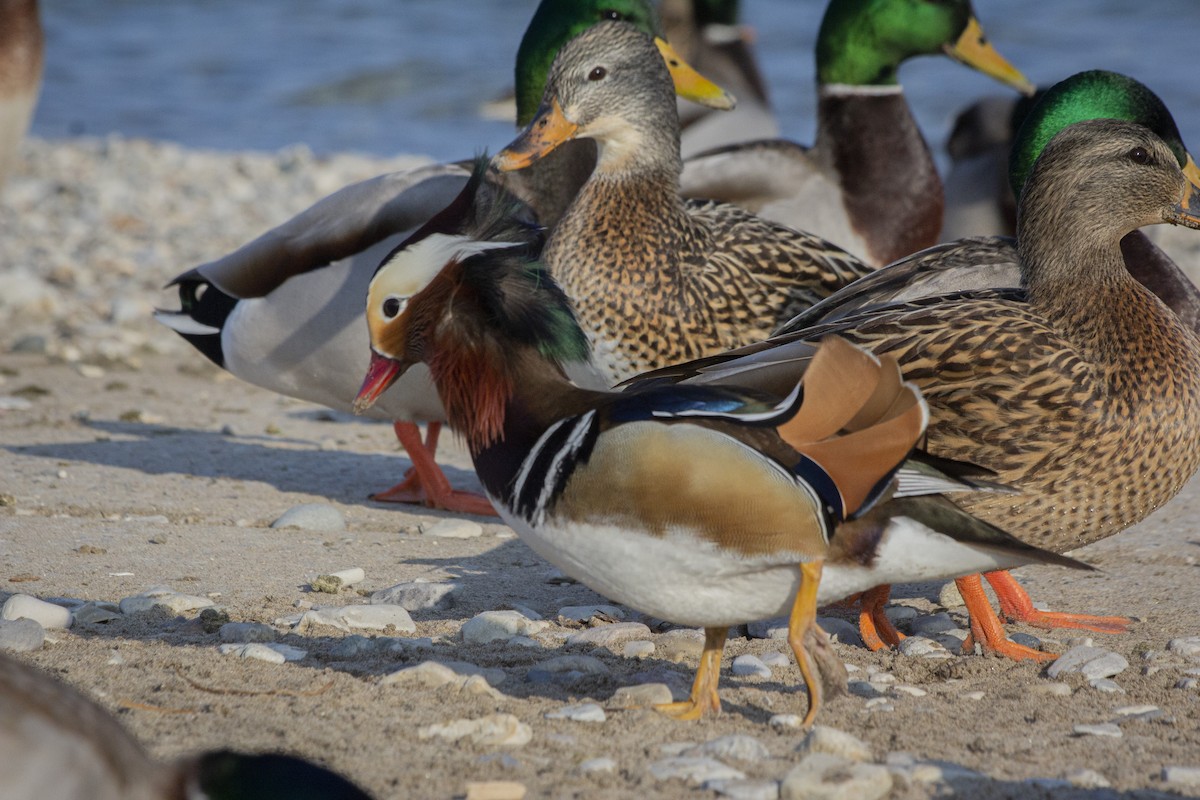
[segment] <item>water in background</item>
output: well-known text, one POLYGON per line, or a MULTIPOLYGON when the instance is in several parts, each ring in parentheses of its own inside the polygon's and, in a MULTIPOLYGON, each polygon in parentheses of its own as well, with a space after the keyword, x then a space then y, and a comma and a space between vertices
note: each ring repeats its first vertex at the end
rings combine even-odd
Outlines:
MULTIPOLYGON (((536 0, 66 0, 42 0, 48 42, 45 85, 32 129, 42 137, 109 134, 172 140, 192 147, 271 150, 302 142, 318 153, 348 150, 379 154, 424 153, 442 160, 466 157, 484 147, 496 150, 512 138, 512 124, 482 119, 477 109, 510 88, 515 51, 536 0)), ((1200 31, 1200 2, 1185 0, 976 0, 975 8, 993 44, 1034 81, 1047 85, 1078 70, 1101 67, 1129 73, 1151 86, 1171 108, 1187 141, 1200 142, 1200 85, 1190 64, 1191 42, 1200 31)), ((786 135, 801 141, 811 141, 814 98, 812 48, 825 0, 742 0, 745 21, 757 28, 759 57, 786 135)), ((928 139, 939 150, 956 110, 981 94, 1007 91, 988 79, 943 58, 920 58, 902 68, 901 79, 928 139)))

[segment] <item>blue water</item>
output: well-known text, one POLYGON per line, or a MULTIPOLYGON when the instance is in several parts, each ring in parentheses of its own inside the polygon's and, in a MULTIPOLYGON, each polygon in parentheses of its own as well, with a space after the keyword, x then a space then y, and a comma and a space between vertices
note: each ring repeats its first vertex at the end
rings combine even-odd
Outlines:
MULTIPOLYGON (((44 90, 32 128, 41 137, 118 133, 216 149, 274 149, 302 142, 318 153, 349 150, 376 154, 423 153, 441 159, 462 158, 483 147, 499 148, 512 136, 512 125, 480 118, 477 108, 511 87, 514 52, 537 0, 252 0, 42 0, 48 43, 44 90)), ((976 0, 976 10, 993 44, 1034 81, 1047 84, 1079 70, 1100 67, 1131 73, 1159 93, 1174 113, 1187 142, 1200 142, 1200 81, 1196 77, 1193 44, 1200 29, 1200 3, 1190 0, 976 0)), ((824 0, 742 0, 744 20, 757 28, 759 57, 786 135, 801 141, 811 141, 814 97, 812 47, 824 0)), ((996 83, 944 58, 929 57, 906 64, 900 76, 930 143, 940 147, 956 110, 980 94, 1006 91, 996 83)))

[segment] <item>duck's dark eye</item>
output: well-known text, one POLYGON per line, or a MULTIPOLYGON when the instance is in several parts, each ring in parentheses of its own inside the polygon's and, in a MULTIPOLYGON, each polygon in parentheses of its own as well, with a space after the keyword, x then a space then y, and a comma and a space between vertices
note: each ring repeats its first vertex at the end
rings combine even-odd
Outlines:
POLYGON ((597 66, 589 73, 588 78, 589 81, 599 81, 606 77, 607 71, 605 67, 601 66, 597 66))
POLYGON ((1141 147, 1135 147, 1127 153, 1127 157, 1134 162, 1141 165, 1147 165, 1151 163, 1151 158, 1147 150, 1141 147))
POLYGON ((384 302, 382 308, 383 313, 386 318, 391 319, 395 317, 400 313, 402 305, 400 299, 395 297, 389 297, 384 302))
POLYGON ((601 11, 601 19, 608 20, 621 21, 625 20, 625 16, 616 10, 610 9, 605 9, 601 11))

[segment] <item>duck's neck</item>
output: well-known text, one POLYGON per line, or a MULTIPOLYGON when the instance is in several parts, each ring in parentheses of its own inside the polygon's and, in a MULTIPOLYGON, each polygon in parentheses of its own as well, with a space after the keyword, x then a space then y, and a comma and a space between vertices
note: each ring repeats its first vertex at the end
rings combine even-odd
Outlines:
POLYGON ((532 208, 539 224, 550 230, 554 229, 592 173, 596 163, 596 147, 594 141, 583 139, 565 143, 526 169, 505 174, 505 187, 532 208))

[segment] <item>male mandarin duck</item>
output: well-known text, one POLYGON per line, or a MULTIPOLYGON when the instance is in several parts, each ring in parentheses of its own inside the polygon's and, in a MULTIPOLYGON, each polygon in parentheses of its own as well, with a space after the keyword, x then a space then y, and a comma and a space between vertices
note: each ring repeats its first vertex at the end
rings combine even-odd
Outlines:
MULTIPOLYGON (((377 177, 345 188, 229 255, 187 271, 176 278, 182 308, 179 312, 159 311, 155 317, 179 333, 216 364, 248 382, 279 393, 344 410, 366 367, 364 331, 357 323, 361 310, 360 299, 379 260, 414 228, 426 222, 455 196, 469 176, 469 163, 435 165, 377 177)), ((476 514, 495 514, 484 498, 454 489, 434 459, 443 412, 429 379, 418 369, 380 405, 373 416, 393 421, 396 435, 414 464, 403 482, 372 499, 421 503, 436 508, 476 514), (428 423, 426 442, 422 442, 416 423, 428 423)), ((556 51, 563 43, 598 20, 621 19, 651 34, 655 20, 646 0, 542 0, 529 26, 517 54, 518 124, 531 120, 556 51)), ((543 224, 551 225, 592 169, 595 149, 582 142, 528 173, 497 181, 529 204, 529 212, 543 224)), ((723 108, 733 103, 728 94, 696 73, 660 38, 653 58, 666 63, 680 95, 723 108)))
POLYGON ((243 754, 230 751, 212 751, 165 764, 155 761, 112 715, 79 692, 38 669, 0 653, 0 795, 9 800, 48 798, 59 800, 235 800, 254 798, 261 800, 370 800, 368 795, 338 774, 299 758, 277 754, 243 754))
MULTIPOLYGON (((643 380, 734 383, 785 394, 803 370, 812 342, 833 333, 899 362, 906 378, 919 386, 932 412, 925 445, 931 454, 978 463, 1021 492, 1015 496, 966 497, 960 503, 973 514, 1016 531, 1036 546, 1062 553, 1116 533, 1139 521, 1173 497, 1200 464, 1200 340, 1167 306, 1130 276, 1121 241, 1140 227, 1163 222, 1200 228, 1200 182, 1172 124, 1151 120, 1167 137, 1144 125, 1111 119, 1077 121, 1054 114, 1054 88, 1024 126, 1013 152, 1037 155, 1013 160, 1020 192, 1015 252, 1017 281, 996 280, 1008 274, 1015 254, 1009 240, 969 239, 931 249, 883 269, 800 316, 768 341, 680 369, 668 368, 643 380)), ((1036 611, 1010 574, 988 574, 1007 617, 1041 625, 1120 631, 1128 620, 1036 611)), ((985 649, 1016 658, 1052 658, 1007 640, 976 575, 958 580, 970 612, 973 637, 985 649)), ((891 642, 899 637, 882 616, 878 592, 863 611, 868 634, 873 620, 891 642)))
POLYGON ((928 147, 910 111, 896 72, 909 57, 942 53, 1028 94, 1034 87, 989 44, 968 0, 830 0, 820 27, 816 48, 818 92, 816 139, 810 148, 780 138, 737 144, 693 156, 685 163, 680 187, 685 196, 734 202, 768 218, 827 238, 876 267, 937 243, 943 215, 942 184, 928 147))
POLYGON ((653 58, 654 45, 644 33, 624 22, 604 22, 592 27, 566 44, 554 61, 538 113, 517 139, 492 159, 502 172, 526 168, 565 143, 588 137, 597 143, 596 168, 551 233, 544 261, 570 298, 592 343, 598 366, 611 381, 622 380, 647 369, 718 352, 765 337, 781 322, 871 269, 826 240, 764 220, 732 204, 682 200, 677 192, 680 168, 678 117, 670 79, 661 59, 653 58))
POLYGON ((15 165, 19 147, 30 124, 40 89, 44 50, 44 39, 39 17, 37 0, 0 0, 0 186, 15 165))
POLYGON ((469 212, 455 245, 433 250, 416 234, 381 265, 369 288, 366 312, 373 361, 354 405, 364 411, 413 365, 427 363, 447 412, 448 425, 464 435, 479 477, 500 514, 537 553, 600 594, 657 618, 706 629, 704 651, 689 699, 660 709, 690 719, 721 708, 717 688, 722 648, 729 626, 790 612, 789 639, 811 698, 805 724, 812 723, 825 689, 845 677, 814 617, 818 605, 870 587, 884 575, 919 580, 971 571, 973 564, 1054 563, 1085 566, 1025 545, 992 525, 978 521, 939 494, 995 488, 970 478, 971 467, 912 453, 928 417, 915 386, 902 381, 897 365, 831 336, 813 353, 810 371, 782 399, 735 387, 668 386, 623 392, 579 388, 566 377, 562 364, 587 356, 588 341, 574 318, 572 304, 540 261, 541 232, 516 220, 504 206, 482 197, 458 207, 469 212), (405 301, 393 284, 431 255, 442 260, 439 271, 423 290, 405 301))

